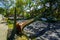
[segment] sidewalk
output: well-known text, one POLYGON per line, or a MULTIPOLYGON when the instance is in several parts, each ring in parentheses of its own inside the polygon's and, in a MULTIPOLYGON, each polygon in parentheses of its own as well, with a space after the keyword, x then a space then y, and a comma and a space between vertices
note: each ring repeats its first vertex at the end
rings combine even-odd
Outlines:
POLYGON ((7 40, 7 33, 8 27, 5 23, 1 24, 0 22, 0 40, 7 40))

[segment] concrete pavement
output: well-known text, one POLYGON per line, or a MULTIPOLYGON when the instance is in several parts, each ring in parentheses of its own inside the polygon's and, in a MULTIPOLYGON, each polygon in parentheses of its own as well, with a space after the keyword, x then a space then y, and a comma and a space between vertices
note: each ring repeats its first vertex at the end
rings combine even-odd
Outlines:
POLYGON ((8 26, 5 24, 0 24, 0 40, 7 40, 7 34, 8 26))

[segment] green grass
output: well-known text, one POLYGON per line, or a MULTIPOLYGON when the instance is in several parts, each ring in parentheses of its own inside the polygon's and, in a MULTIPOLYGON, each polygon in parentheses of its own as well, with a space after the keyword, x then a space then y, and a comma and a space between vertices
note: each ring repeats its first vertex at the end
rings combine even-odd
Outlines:
POLYGON ((8 23, 8 27, 9 29, 13 29, 13 24, 8 23))

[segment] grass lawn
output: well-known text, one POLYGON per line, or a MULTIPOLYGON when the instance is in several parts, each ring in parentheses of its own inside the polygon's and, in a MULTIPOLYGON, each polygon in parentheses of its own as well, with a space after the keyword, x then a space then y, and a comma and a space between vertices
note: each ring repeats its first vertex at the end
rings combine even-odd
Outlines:
POLYGON ((8 27, 9 29, 13 29, 13 24, 8 23, 8 27))

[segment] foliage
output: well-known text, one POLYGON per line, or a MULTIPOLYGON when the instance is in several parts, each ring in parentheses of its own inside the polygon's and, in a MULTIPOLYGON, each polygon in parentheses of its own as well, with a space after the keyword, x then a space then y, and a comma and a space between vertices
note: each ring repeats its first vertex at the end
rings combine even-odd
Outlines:
POLYGON ((0 14, 3 14, 5 10, 6 9, 4 9, 0 7, 0 14))
POLYGON ((10 8, 14 3, 14 1, 10 0, 0 0, 0 1, 3 5, 5 10, 6 16, 7 18, 8 14, 10 8))
POLYGON ((13 24, 9 24, 8 22, 8 27, 9 29, 13 29, 13 24))
POLYGON ((16 40, 28 40, 28 39, 25 35, 21 35, 23 36, 17 38, 16 40))
MULTIPOLYGON (((38 15, 41 14, 40 16, 43 16, 48 18, 50 16, 50 17, 54 17, 60 20, 59 17, 60 17, 59 15, 60 15, 60 11, 59 10, 60 10, 59 6, 60 7, 60 4, 59 3, 60 3, 60 1, 59 0, 53 0, 51 1, 51 0, 16 0, 14 1, 14 0, 9 0, 9 1, 8 0, 0 0, 2 4, 6 7, 4 9, 6 13, 6 10, 8 10, 7 12, 7 16, 9 14, 9 15, 11 14, 11 15, 13 14, 14 15, 14 7, 13 6, 15 5, 16 8, 16 13, 17 13, 17 15, 22 15, 23 17, 28 17, 27 15, 29 15, 29 19, 30 17, 36 17, 38 15), (27 12, 27 10, 30 10, 27 12), (10 8, 12 6, 12 8, 10 8), (5 10, 5 9, 7 9, 5 10), (50 3, 51 2, 51 3, 50 3), (9 10, 8 9, 9 9, 9 10)), ((0 10, 2 12, 3 10, 0 10)), ((5 13, 4 14, 5 14, 5 13)))

